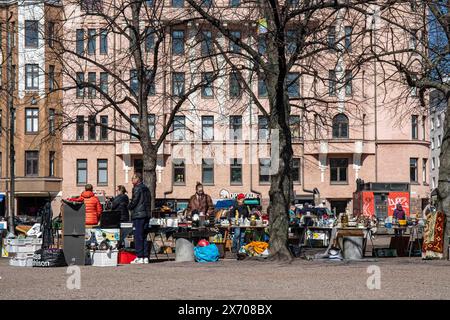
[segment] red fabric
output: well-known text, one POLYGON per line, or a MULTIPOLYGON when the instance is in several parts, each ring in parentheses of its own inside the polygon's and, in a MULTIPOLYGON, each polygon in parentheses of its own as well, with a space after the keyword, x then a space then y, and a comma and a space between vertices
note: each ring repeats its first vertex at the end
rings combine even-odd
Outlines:
POLYGON ((245 195, 243 193, 239 193, 241 194, 238 194, 237 198, 238 200, 243 199, 245 199, 245 195))
POLYGON ((397 203, 400 203, 407 217, 411 216, 410 215, 410 209, 409 211, 410 205, 410 199, 409 192, 389 192, 388 199, 388 214, 389 216, 393 216, 397 203))
POLYGON ((363 201, 363 214, 364 216, 373 217, 375 214, 374 195, 374 193, 372 192, 360 192, 362 193, 363 201))
POLYGON ((76 198, 71 198, 67 200, 72 201, 79 202, 83 201, 85 205, 86 215, 85 225, 97 225, 99 221, 100 216, 102 212, 102 207, 99 200, 92 191, 83 191, 80 197, 76 198))

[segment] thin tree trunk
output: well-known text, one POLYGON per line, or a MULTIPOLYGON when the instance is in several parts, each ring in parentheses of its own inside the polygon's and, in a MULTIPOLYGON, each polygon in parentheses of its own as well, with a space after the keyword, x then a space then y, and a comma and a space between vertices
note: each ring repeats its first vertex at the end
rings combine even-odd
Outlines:
POLYGON ((143 176, 144 184, 146 184, 150 191, 151 201, 150 200, 152 213, 155 208, 156 190, 156 172, 157 154, 157 150, 152 147, 143 147, 143 176))
POLYGON ((444 131, 441 147, 440 159, 440 163, 438 185, 439 196, 438 199, 438 210, 443 211, 446 217, 446 223, 444 241, 444 257, 448 257, 448 251, 450 231, 450 192, 449 188, 450 184, 449 180, 450 178, 450 123, 449 119, 450 111, 450 100, 449 98, 447 105, 446 115, 443 127, 444 131))

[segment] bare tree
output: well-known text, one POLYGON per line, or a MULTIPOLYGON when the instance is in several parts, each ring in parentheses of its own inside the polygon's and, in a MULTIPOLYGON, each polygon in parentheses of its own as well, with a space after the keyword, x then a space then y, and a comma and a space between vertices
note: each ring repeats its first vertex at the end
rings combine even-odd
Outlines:
POLYGON ((197 18, 183 11, 169 15, 163 1, 146 1, 136 0, 114 1, 78 1, 65 1, 65 16, 60 23, 62 36, 54 40, 58 43, 55 47, 61 66, 62 86, 55 90, 62 90, 67 94, 76 92, 74 99, 70 99, 71 106, 65 109, 62 122, 65 127, 75 123, 79 110, 85 110, 91 117, 91 125, 131 136, 139 141, 143 156, 143 177, 151 192, 151 209, 155 208, 157 154, 168 135, 172 133, 176 116, 189 108, 189 98, 196 92, 213 81, 218 75, 218 68, 213 56, 191 57, 183 54, 192 46, 196 46, 197 42, 185 43, 184 29, 186 25, 194 23, 197 18), (100 123, 95 116, 106 112, 113 114, 114 120, 108 123, 100 123), (177 42, 167 40, 172 30, 179 30, 180 36, 177 42), (89 19, 94 20, 101 28, 89 29, 89 19), (95 78, 95 74, 90 75, 89 70, 100 71, 100 82, 95 78), (185 78, 184 69, 195 69, 185 78), (95 43, 98 38, 103 39, 98 50, 95 43), (210 77, 201 78, 207 67, 210 77), (167 81, 172 81, 171 90, 167 90, 166 85, 167 81), (110 45, 108 49, 101 46, 110 45))

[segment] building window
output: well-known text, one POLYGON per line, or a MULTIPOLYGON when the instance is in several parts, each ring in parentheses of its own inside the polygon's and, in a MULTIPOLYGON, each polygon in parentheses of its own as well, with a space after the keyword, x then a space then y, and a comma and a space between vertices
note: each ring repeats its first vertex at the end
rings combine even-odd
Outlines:
POLYGON ((422 140, 425 141, 426 139, 426 123, 427 119, 426 116, 422 116, 422 140))
POLYGON ((427 182, 427 159, 425 158, 423 158, 422 167, 422 178, 423 184, 426 184, 427 182))
POLYGON ((96 39, 97 33, 96 29, 88 29, 88 54, 90 55, 94 55, 96 52, 96 39))
POLYGON ((96 82, 96 73, 94 72, 89 72, 88 75, 88 81, 89 85, 88 90, 88 97, 91 98, 95 98, 96 94, 96 88, 95 90, 96 82))
POLYGON ((100 54, 107 54, 108 52, 108 31, 105 29, 101 29, 100 32, 100 54))
POLYGON ((351 44, 352 27, 351 26, 347 26, 343 29, 345 29, 345 49, 349 52, 351 52, 352 48, 351 47, 352 42, 351 44))
POLYGON ((37 108, 27 108, 25 109, 26 123, 26 133, 31 134, 33 134, 38 133, 39 129, 39 109, 37 108))
POLYGON ((28 48, 37 48, 38 46, 39 33, 38 28, 38 21, 34 20, 26 20, 25 23, 25 47, 28 48))
POLYGON ((84 116, 77 116, 76 132, 77 140, 84 140, 84 126, 85 128, 84 116))
MULTIPOLYGON (((417 88, 416 86, 412 86, 411 89, 411 96, 416 97, 417 95, 417 88)), ((411 74, 411 78, 414 83, 418 80, 416 74, 411 74)))
POLYGON ((186 183, 185 176, 185 163, 184 159, 173 159, 173 180, 174 184, 183 185, 186 183))
POLYGON ((264 35, 260 35, 258 38, 258 52, 260 55, 264 55, 267 51, 267 40, 265 36, 264 35))
POLYGON ((103 140, 108 140, 108 127, 107 129, 108 123, 108 117, 107 115, 103 115, 101 116, 100 117, 100 122, 101 126, 100 129, 100 139, 103 140))
POLYGON ((238 7, 241 3, 241 1, 239 0, 230 0, 230 6, 233 7, 238 7))
POLYGON ((25 154, 25 175, 28 176, 38 176, 39 162, 39 152, 37 151, 26 151, 25 154))
POLYGON ((148 85, 149 86, 148 91, 148 95, 150 96, 154 96, 156 93, 156 89, 154 76, 152 70, 146 70, 146 76, 149 82, 148 85))
POLYGON ((83 98, 84 96, 84 73, 82 72, 77 72, 76 75, 76 84, 77 82, 76 97, 79 98, 83 98))
POLYGON ((259 159, 259 182, 262 183, 269 183, 270 181, 270 169, 271 163, 270 159, 259 159))
POLYGON ((77 29, 76 32, 76 53, 79 55, 84 55, 84 29, 77 29))
POLYGON ((417 140, 418 138, 418 116, 416 115, 412 115, 411 120, 411 136, 413 140, 417 140))
POLYGON ((106 159, 98 159, 97 162, 97 183, 98 185, 102 185, 104 186, 108 184, 108 160, 106 159))
POLYGON ((286 40, 287 46, 286 50, 288 54, 294 54, 297 48, 297 32, 294 30, 287 30, 286 33, 286 40))
POLYGON ((174 72, 172 78, 172 94, 175 96, 180 96, 184 95, 185 91, 185 73, 183 72, 174 72))
POLYGON ((155 39, 155 34, 153 29, 149 27, 146 28, 145 46, 145 50, 148 52, 152 51, 154 49, 155 39))
POLYGON ((130 138, 131 140, 135 140, 139 139, 135 136, 138 135, 138 131, 136 129, 134 125, 136 125, 137 126, 139 122, 139 115, 135 114, 131 114, 130 117, 130 119, 132 123, 130 123, 130 138))
POLYGON ((173 126, 173 140, 181 141, 186 139, 186 133, 185 120, 185 116, 176 116, 174 117, 173 126))
MULTIPOLYGON (((240 53, 241 51, 241 47, 234 42, 230 40, 230 44, 229 42, 230 47, 230 51, 234 53, 240 53)), ((239 31, 231 31, 231 35, 238 39, 242 38, 241 37, 241 32, 239 31)))
POLYGON ((207 184, 214 184, 214 159, 203 159, 202 162, 202 183, 207 184))
POLYGON ((184 0, 172 0, 172 7, 179 8, 183 8, 184 6, 184 0))
POLYGON ((91 12, 100 12, 102 9, 102 1, 100 0, 81 0, 81 9, 82 11, 91 12))
POLYGON ((266 80, 260 77, 258 79, 258 96, 261 97, 267 97, 268 95, 267 87, 265 81, 266 80))
POLYGON ((106 72, 100 72, 100 82, 99 86, 101 91, 105 94, 108 94, 108 73, 106 72))
POLYGON ((139 86, 139 82, 138 77, 137 70, 133 69, 134 70, 130 70, 130 88, 134 94, 138 95, 139 86))
POLYGON ((202 0, 201 6, 209 8, 211 8, 213 4, 213 1, 211 0, 202 0))
POLYGON ((241 89, 239 80, 239 76, 237 72, 238 71, 233 71, 230 73, 229 80, 229 95, 234 98, 239 97, 241 93, 241 89))
POLYGON ((202 140, 214 140, 214 116, 202 116, 202 140))
POLYGON ((26 80, 25 85, 25 89, 30 90, 38 90, 39 88, 39 68, 38 64, 26 64, 25 67, 25 76, 26 80))
POLYGON ((148 124, 149 128, 148 129, 149 133, 149 137, 152 139, 154 139, 156 136, 156 118, 155 114, 149 114, 147 120, 148 118, 148 124))
POLYGON ((241 140, 242 138, 242 116, 230 116, 230 139, 233 140, 241 140))
POLYGON ((328 79, 329 84, 328 86, 329 96, 335 96, 336 94, 336 82, 337 84, 336 76, 336 72, 333 70, 329 70, 329 81, 328 79))
POLYGON ((331 158, 330 161, 330 179, 331 183, 347 183, 348 158, 331 158))
POLYGON ((300 96, 299 73, 288 73, 287 78, 287 89, 289 97, 293 98, 294 97, 298 97, 300 96))
POLYGON ((268 118, 265 116, 258 116, 258 140, 268 140, 269 138, 269 127, 268 118))
POLYGON ((289 117, 289 122, 291 133, 292 139, 297 140, 302 138, 301 125, 301 117, 298 115, 293 115, 289 117))
POLYGON ((53 65, 49 65, 48 80, 48 88, 49 92, 53 91, 55 88, 55 66, 53 65))
POLYGON ((418 158, 410 158, 410 182, 413 183, 418 183, 418 158))
POLYGON ((204 84, 202 87, 202 97, 207 98, 213 97, 213 73, 211 72, 204 72, 206 73, 202 73, 202 81, 204 84))
POLYGON ((87 182, 87 173, 88 175, 87 168, 87 159, 77 159, 76 165, 77 167, 77 185, 85 185, 87 182))
POLYGON ((242 185, 242 159, 234 158, 232 160, 231 158, 230 171, 230 184, 233 185, 242 185))
POLYGON ((292 172, 291 177, 293 182, 298 184, 301 183, 300 166, 301 163, 300 158, 293 158, 292 167, 292 172))
POLYGON ((416 29, 412 29, 410 32, 410 38, 409 45, 409 49, 414 50, 418 49, 417 48, 418 38, 417 33, 418 35, 418 30, 416 29))
POLYGON ((54 177, 55 175, 55 153, 54 151, 50 151, 49 154, 49 175, 50 177, 54 177))
POLYGON ((332 137, 337 139, 342 138, 349 138, 349 121, 347 116, 343 114, 338 114, 333 118, 332 131, 332 137))
POLYGON ((205 56, 211 55, 211 54, 213 51, 213 47, 212 32, 210 31, 202 31, 201 34, 202 38, 201 45, 201 53, 204 57, 205 56))
POLYGON ((332 26, 328 28, 328 33, 327 38, 328 48, 331 49, 335 49, 336 47, 336 27, 332 26))
POLYGON ((47 42, 49 47, 53 49, 55 37, 55 23, 53 22, 48 22, 47 35, 48 38, 47 42))
POLYGON ((54 135, 55 133, 55 109, 51 109, 53 108, 49 109, 49 116, 48 120, 49 132, 50 135, 54 135))
POLYGON ((154 6, 154 0, 146 0, 146 4, 149 8, 150 7, 154 6))
POLYGON ((352 94, 352 80, 353 76, 352 75, 352 71, 350 70, 346 70, 345 73, 345 93, 347 96, 351 96, 352 94))
POLYGON ((175 55, 180 55, 184 54, 184 31, 182 30, 174 30, 172 33, 172 53, 175 55))
POLYGON ((91 115, 92 116, 88 116, 88 139, 91 140, 96 140, 96 121, 95 116, 91 115))

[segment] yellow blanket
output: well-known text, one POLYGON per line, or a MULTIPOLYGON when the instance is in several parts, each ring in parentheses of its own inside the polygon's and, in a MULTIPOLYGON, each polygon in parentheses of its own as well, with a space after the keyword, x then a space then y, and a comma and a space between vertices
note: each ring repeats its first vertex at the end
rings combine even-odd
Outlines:
POLYGON ((248 251, 253 251, 258 254, 260 254, 264 252, 268 247, 269 246, 268 243, 264 242, 261 242, 253 241, 251 242, 245 246, 244 247, 245 250, 248 251))

